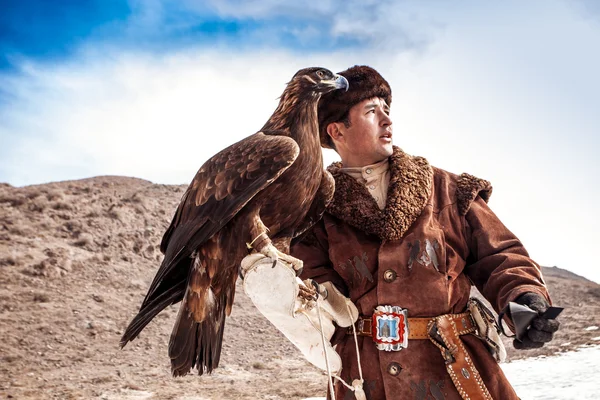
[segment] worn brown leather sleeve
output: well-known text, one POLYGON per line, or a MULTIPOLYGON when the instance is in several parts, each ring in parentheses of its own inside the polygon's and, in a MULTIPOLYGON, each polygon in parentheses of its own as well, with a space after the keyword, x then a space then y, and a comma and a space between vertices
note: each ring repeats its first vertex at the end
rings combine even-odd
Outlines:
POLYGON ((329 257, 329 248, 326 231, 324 227, 323 220, 321 220, 311 228, 300 242, 293 244, 290 251, 292 256, 297 258, 303 261, 303 269, 300 278, 303 280, 308 279, 312 279, 319 283, 323 283, 329 281, 335 285, 342 294, 348 296, 348 290, 343 280, 334 269, 329 257))
POLYGON ((528 253, 522 243, 514 234, 510 232, 481 198, 477 197, 472 203, 465 216, 465 233, 470 253, 467 259, 466 273, 482 294, 487 298, 497 311, 502 310, 510 301, 514 301, 518 296, 526 292, 537 292, 551 302, 548 292, 543 280, 540 266, 530 258, 528 253))

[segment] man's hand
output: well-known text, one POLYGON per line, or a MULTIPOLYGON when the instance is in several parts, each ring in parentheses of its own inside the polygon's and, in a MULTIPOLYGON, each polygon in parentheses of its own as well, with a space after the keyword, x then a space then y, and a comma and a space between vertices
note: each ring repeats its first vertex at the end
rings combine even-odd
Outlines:
POLYGON ((555 319, 549 319, 542 314, 548 309, 549 305, 544 297, 534 292, 527 292, 518 297, 514 302, 528 307, 538 313, 538 316, 533 319, 530 326, 521 341, 514 339, 513 346, 517 349, 528 349, 539 348, 553 339, 553 333, 557 331, 560 325, 559 321, 555 319))

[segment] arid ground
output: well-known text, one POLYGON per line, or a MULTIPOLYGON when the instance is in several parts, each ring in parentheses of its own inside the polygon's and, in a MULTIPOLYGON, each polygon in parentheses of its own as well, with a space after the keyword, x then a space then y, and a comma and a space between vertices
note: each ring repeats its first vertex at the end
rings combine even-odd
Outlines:
MULTIPOLYGON (((116 177, 97 177, 88 179, 16 188, 0 183, 0 398, 41 399, 294 399, 325 395, 326 377, 302 358, 299 352, 258 313, 239 287, 232 315, 227 321, 221 366, 210 376, 189 375, 183 378, 171 378, 166 346, 178 306, 172 307, 160 314, 135 341, 121 350, 118 345, 123 329, 136 312, 162 257, 157 247, 186 186, 160 185, 134 178, 116 177)), ((555 304, 566 308, 560 318, 562 326, 556 338, 550 345, 536 351, 516 352, 507 340, 510 359, 567 351, 581 345, 599 343, 600 332, 592 327, 600 325, 600 285, 559 268, 543 268, 555 304)))

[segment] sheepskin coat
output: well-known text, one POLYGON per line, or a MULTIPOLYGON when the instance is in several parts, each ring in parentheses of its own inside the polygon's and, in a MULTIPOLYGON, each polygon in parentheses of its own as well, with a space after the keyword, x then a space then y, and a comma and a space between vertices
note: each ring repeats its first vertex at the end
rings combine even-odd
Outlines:
MULTIPOLYGON (((322 220, 298 243, 293 246, 291 254, 304 261, 303 279, 312 278, 319 282, 331 281, 351 298, 362 316, 369 317, 378 305, 396 305, 408 310, 409 317, 432 317, 444 314, 465 312, 472 284, 488 299, 497 311, 524 292, 536 292, 550 300, 538 265, 530 259, 523 245, 501 222, 486 204, 492 191, 490 183, 467 174, 457 175, 430 166, 425 158, 409 156, 396 146, 390 160, 390 180, 386 207, 381 211, 367 188, 340 170, 341 164, 336 162, 328 168, 336 182, 335 195, 322 220)), ((366 399, 461 399, 448 374, 440 351, 428 340, 410 340, 407 348, 397 352, 378 351, 370 337, 358 337, 366 399)), ((499 366, 486 349, 484 343, 472 335, 465 335, 462 339, 488 389, 494 399, 518 399, 499 366)), ((343 362, 342 377, 349 383, 360 377, 353 337, 339 328, 333 339, 343 362)), ((337 399, 354 399, 353 393, 337 383, 336 392, 337 399)))

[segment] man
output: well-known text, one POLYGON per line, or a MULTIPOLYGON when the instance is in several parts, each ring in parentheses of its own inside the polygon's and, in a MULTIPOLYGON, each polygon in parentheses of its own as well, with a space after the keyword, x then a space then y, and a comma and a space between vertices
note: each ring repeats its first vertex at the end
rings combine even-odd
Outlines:
MULTIPOLYGON (((499 312, 513 300, 540 312, 527 334, 516 346, 523 348, 538 347, 551 339, 558 326, 558 321, 545 319, 541 314, 551 302, 538 265, 530 259, 523 245, 499 220, 486 205, 492 190, 490 183, 467 174, 458 176, 431 166, 424 158, 410 156, 392 144, 393 132, 389 111, 392 99, 390 86, 376 70, 365 66, 356 66, 340 73, 349 80, 350 88, 347 92, 334 92, 321 98, 318 111, 322 146, 335 149, 342 160, 328 167, 336 182, 335 195, 323 218, 300 243, 294 245, 291 254, 304 261, 303 279, 313 279, 320 283, 330 281, 356 304, 361 317, 356 324, 364 390, 368 399, 449 399, 472 398, 518 399, 485 342, 474 335, 481 335, 468 308, 471 286, 475 285, 499 312)), ((342 377, 348 383, 360 377, 352 330, 338 329, 333 339, 343 364, 342 377)), ((353 399, 353 393, 337 382, 335 395, 339 399, 353 399)))

